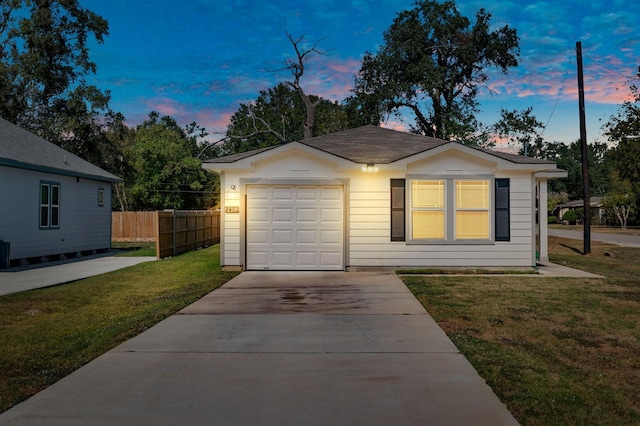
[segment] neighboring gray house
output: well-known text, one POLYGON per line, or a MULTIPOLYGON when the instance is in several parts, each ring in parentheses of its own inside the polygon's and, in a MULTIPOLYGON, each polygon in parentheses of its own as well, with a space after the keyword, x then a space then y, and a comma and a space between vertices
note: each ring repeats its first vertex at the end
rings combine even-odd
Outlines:
POLYGON ((65 150, 5 120, 0 117, 0 238, 5 253, 8 247, 13 264, 18 260, 43 258, 56 259, 63 255, 70 257, 83 253, 110 249, 111 239, 111 183, 122 181, 119 178, 65 150))
POLYGON ((530 267, 536 265, 536 252, 538 248, 542 262, 548 260, 546 208, 541 212, 539 232, 536 227, 537 203, 547 205, 547 180, 567 176, 553 162, 466 146, 462 144, 371 126, 360 128, 206 161, 202 166, 221 175, 221 263, 226 268, 257 270, 357 270, 361 268, 435 267, 530 267))
MULTIPOLYGON (((602 201, 603 197, 590 197, 590 212, 593 224, 602 224, 604 221, 604 211, 602 207, 602 201)), ((553 213, 558 217, 558 222, 562 222, 563 215, 570 210, 583 209, 584 205, 584 201, 582 199, 578 200, 575 200, 555 206, 553 213)))

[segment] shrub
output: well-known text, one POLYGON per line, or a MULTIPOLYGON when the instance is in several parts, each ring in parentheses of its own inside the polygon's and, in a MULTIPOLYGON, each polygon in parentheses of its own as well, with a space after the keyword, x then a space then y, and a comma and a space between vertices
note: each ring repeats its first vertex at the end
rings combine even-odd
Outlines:
POLYGON ((563 215, 562 219, 572 225, 575 225, 578 218, 578 214, 573 210, 569 210, 563 215))
POLYGON ((550 224, 554 224, 558 222, 558 218, 555 216, 548 216, 548 223, 550 224))

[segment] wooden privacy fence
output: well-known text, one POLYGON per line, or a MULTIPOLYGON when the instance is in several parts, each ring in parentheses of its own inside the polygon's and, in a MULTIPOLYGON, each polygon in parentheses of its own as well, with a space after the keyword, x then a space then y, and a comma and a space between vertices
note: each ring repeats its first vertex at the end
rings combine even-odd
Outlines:
POLYGON ((215 244, 220 243, 220 212, 211 210, 184 211, 169 210, 165 211, 141 212, 113 212, 112 241, 131 241, 135 242, 150 241, 156 241, 156 257, 161 258, 173 256, 215 244))
POLYGON ((220 211, 158 211, 158 236, 156 240, 156 254, 158 258, 173 256, 215 244, 220 243, 220 211))
POLYGON ((149 242, 156 241, 157 236, 158 218, 156 211, 140 211, 128 212, 112 212, 112 236, 111 238, 113 242, 149 242))

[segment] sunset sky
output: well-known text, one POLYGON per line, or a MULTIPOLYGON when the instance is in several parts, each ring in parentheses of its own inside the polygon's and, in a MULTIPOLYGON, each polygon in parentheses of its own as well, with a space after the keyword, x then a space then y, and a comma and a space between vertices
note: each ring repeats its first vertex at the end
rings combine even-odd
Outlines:
MULTIPOLYGON (((348 96, 365 51, 375 52, 383 40, 382 34, 390 25, 398 12, 413 7, 414 1, 398 0, 202 0, 176 1, 82 0, 80 4, 108 19, 111 33, 101 45, 92 44, 91 57, 97 63, 98 73, 88 78, 88 82, 112 93, 111 108, 124 114, 129 125, 136 126, 152 111, 173 116, 181 125, 194 121, 206 128, 214 139, 224 132, 230 116, 238 109, 240 103, 255 100, 260 90, 265 90, 290 77, 286 71, 277 71, 294 52, 284 31, 318 44, 328 54, 311 59, 302 84, 308 93, 339 101, 348 96)), ((475 11, 484 6, 496 27, 508 24, 516 29, 520 38, 520 65, 506 75, 492 72, 489 87, 480 91, 481 121, 490 124, 497 120, 500 109, 524 109, 530 106, 539 120, 548 124, 544 133, 545 141, 573 142, 579 138, 576 42, 581 40, 583 49, 588 140, 605 140, 601 135, 601 127, 629 94, 629 78, 636 75, 640 61, 640 10, 625 0, 501 1, 457 0, 457 5, 461 13, 474 20, 475 11)), ((390 122, 385 126, 403 129, 402 123, 390 122)))

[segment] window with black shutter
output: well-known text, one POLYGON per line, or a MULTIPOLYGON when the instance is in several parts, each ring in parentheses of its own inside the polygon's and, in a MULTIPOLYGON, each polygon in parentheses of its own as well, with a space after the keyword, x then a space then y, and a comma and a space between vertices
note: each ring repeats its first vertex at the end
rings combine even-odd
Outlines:
POLYGON ((503 178, 499 179, 495 179, 495 241, 510 241, 510 180, 507 178, 503 178))
POLYGON ((391 179, 390 187, 391 189, 391 209, 390 213, 391 217, 391 241, 405 241, 405 179, 391 179))

